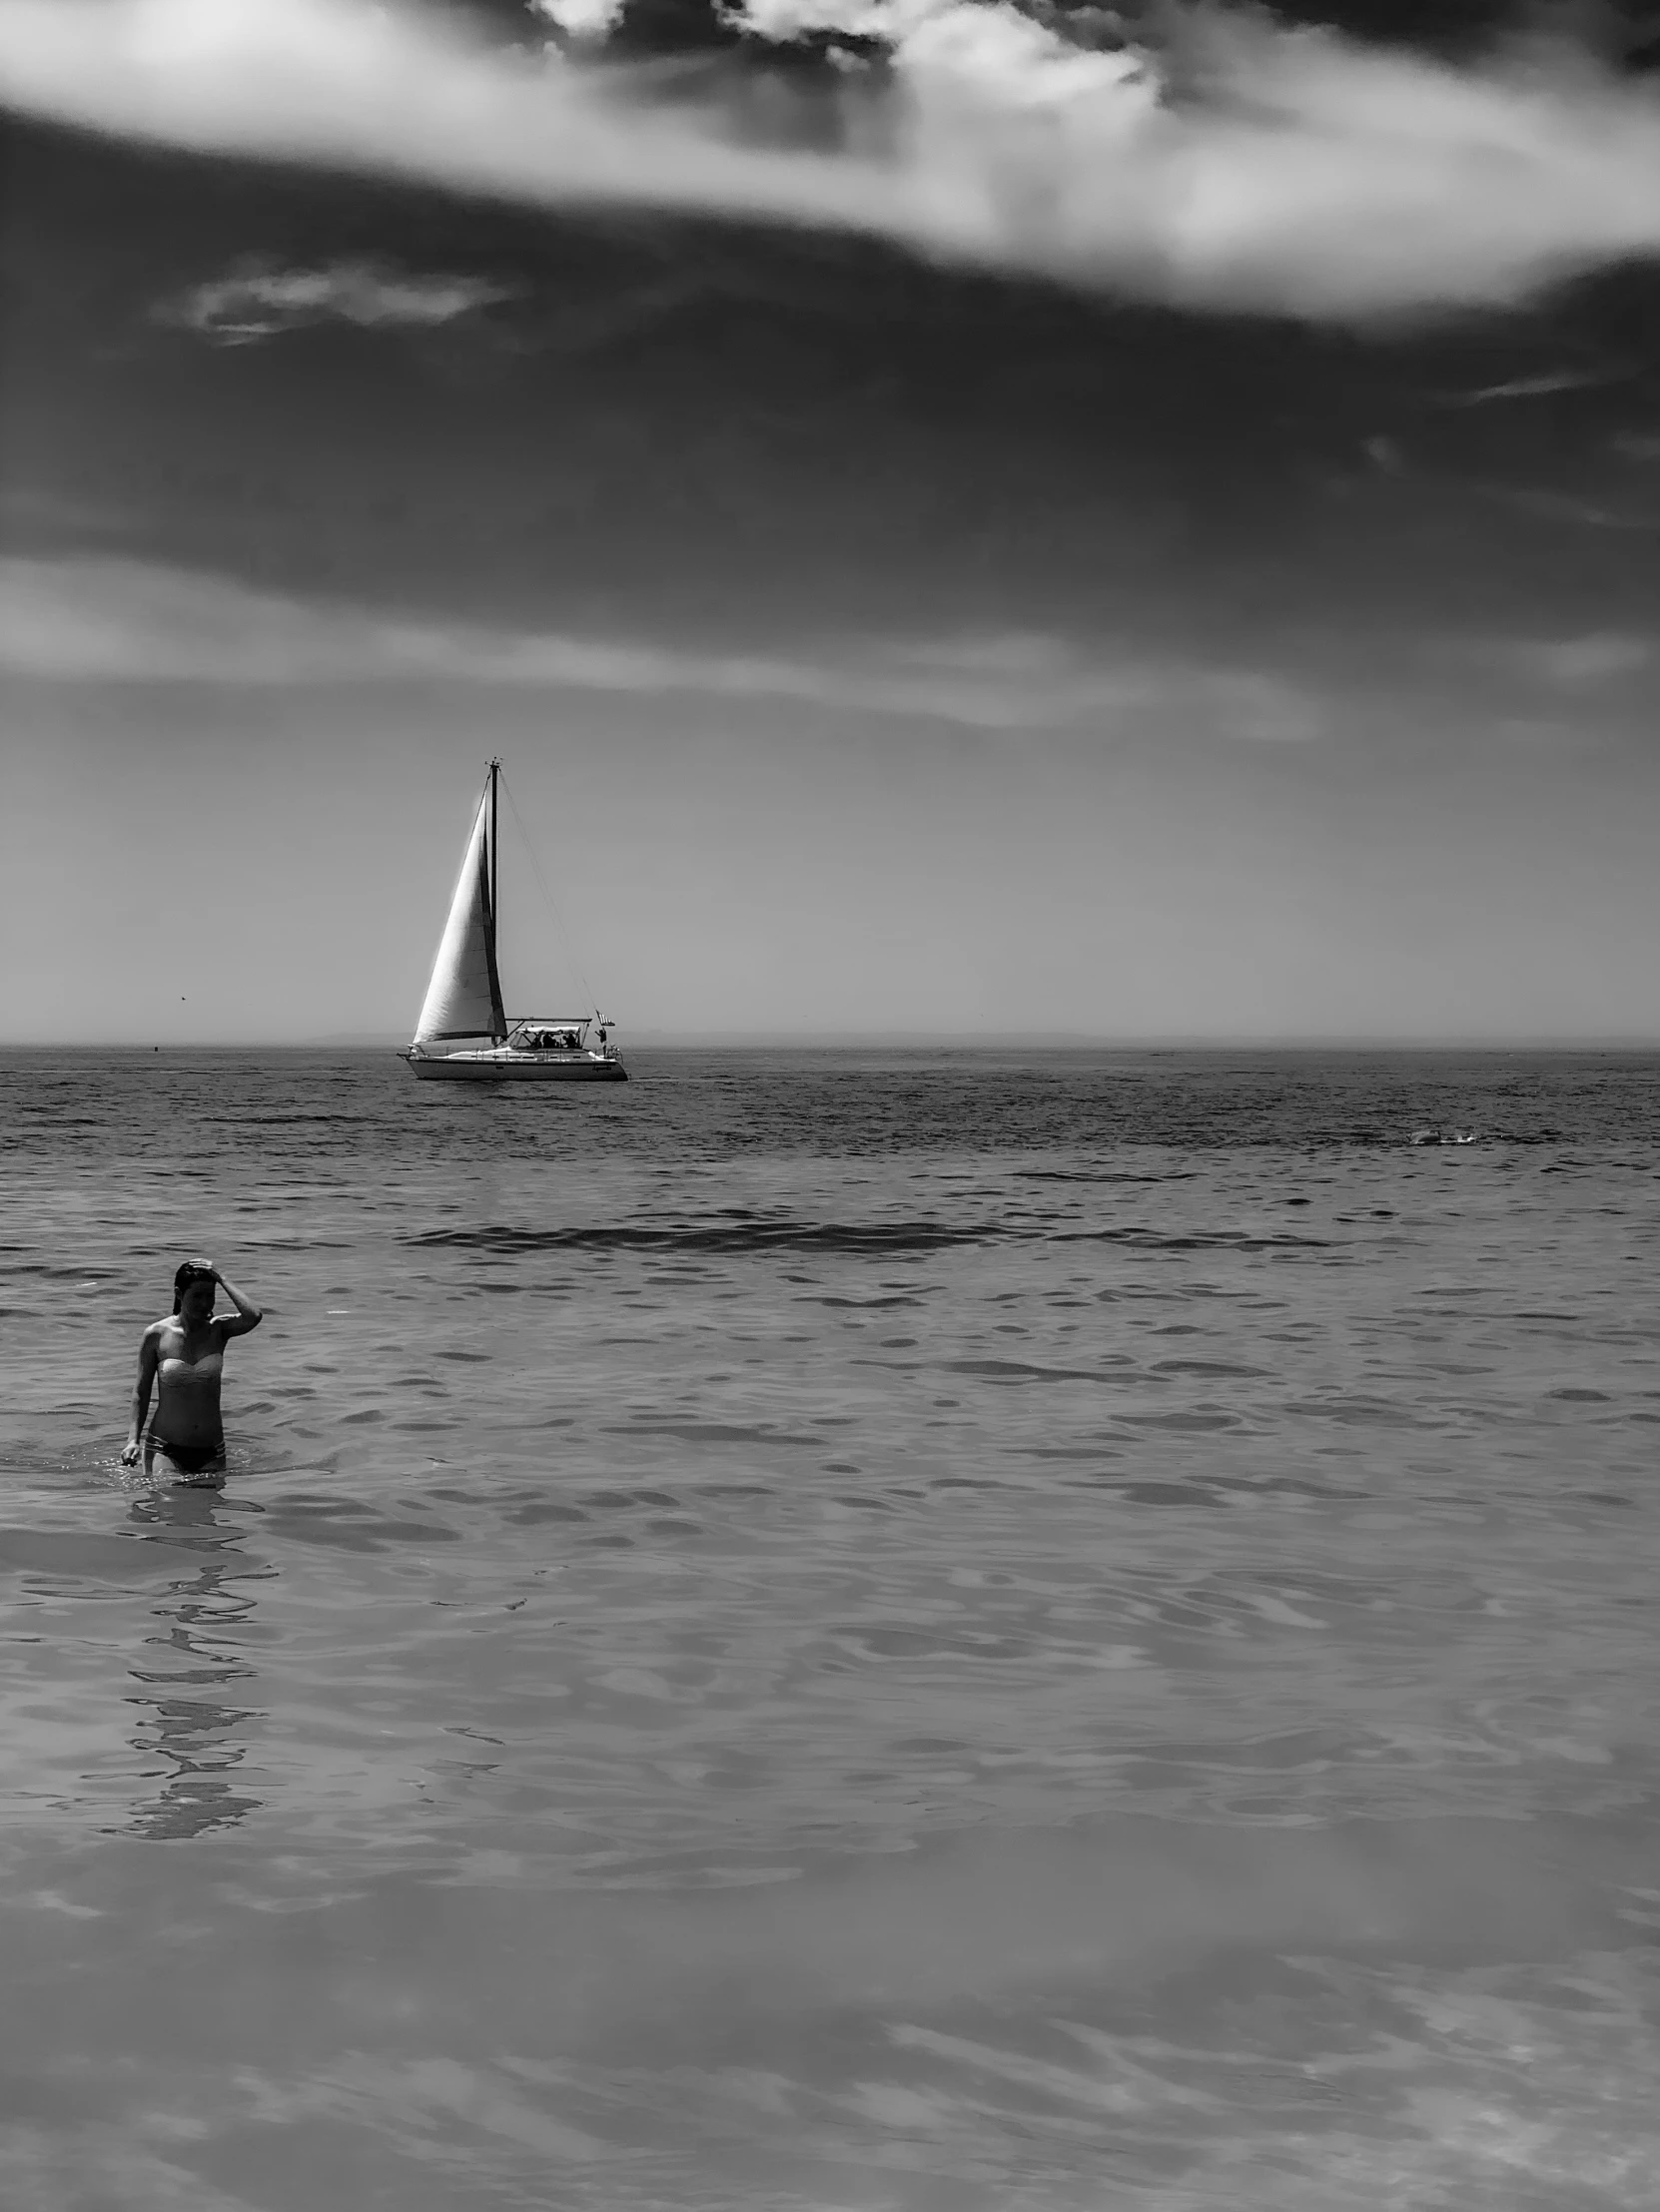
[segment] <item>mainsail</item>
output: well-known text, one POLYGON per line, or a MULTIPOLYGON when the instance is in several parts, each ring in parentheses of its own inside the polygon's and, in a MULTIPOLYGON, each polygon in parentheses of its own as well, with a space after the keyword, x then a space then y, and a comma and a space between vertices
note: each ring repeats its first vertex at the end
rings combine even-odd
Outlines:
POLYGON ((499 1044, 508 1033, 496 964, 491 868, 493 774, 480 801, 415 1035, 417 1046, 448 1039, 486 1035, 499 1044))

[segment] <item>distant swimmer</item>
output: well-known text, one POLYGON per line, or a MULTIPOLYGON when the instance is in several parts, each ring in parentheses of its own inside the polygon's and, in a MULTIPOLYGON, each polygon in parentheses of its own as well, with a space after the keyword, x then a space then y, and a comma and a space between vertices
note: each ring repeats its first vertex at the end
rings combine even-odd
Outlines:
POLYGON ((121 1463, 131 1468, 143 1457, 146 1472, 166 1481, 217 1485, 224 1477, 225 1449, 220 1400, 225 1342, 258 1326, 264 1313, 207 1260, 185 1261, 176 1272, 173 1313, 152 1323, 143 1335, 128 1438, 121 1463), (216 1288, 222 1288, 236 1309, 234 1315, 214 1315, 216 1288), (146 1436, 144 1427, 153 1385, 157 1390, 156 1416, 146 1436))

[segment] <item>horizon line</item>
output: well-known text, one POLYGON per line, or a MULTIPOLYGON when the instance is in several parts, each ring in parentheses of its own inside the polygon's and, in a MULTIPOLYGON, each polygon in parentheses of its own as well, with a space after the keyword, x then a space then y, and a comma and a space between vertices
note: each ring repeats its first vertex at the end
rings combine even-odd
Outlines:
MULTIPOLYGON (((1415 1034, 1130 1037, 1062 1030, 948 1031, 767 1031, 745 1030, 671 1031, 650 1029, 624 1042, 624 1050, 871 1050, 996 1051, 1040 1049, 1154 1055, 1236 1052, 1660 1052, 1660 1034, 1604 1033, 1582 1036, 1524 1034, 1478 1037, 1415 1034)), ((402 1052, 409 1048, 404 1033, 350 1032, 308 1037, 230 1036, 218 1039, 0 1038, 0 1052, 33 1051, 148 1053, 161 1052, 402 1052)))

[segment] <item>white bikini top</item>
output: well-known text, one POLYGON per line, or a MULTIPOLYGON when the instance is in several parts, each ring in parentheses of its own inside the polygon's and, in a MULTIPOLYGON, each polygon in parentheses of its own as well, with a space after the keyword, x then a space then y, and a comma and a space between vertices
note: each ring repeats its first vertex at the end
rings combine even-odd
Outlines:
POLYGON ((177 1355, 167 1355, 160 1363, 162 1374, 170 1381, 186 1379, 218 1379, 222 1372, 223 1352, 213 1350, 194 1362, 177 1355))

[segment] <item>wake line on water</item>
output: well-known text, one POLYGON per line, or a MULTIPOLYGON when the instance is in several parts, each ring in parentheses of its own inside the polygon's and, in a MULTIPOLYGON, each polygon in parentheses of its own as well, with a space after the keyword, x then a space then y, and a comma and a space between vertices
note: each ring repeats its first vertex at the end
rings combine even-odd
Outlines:
POLYGON ((227 1127, 250 1127, 262 1130, 275 1126, 309 1123, 330 1123, 356 1127, 368 1125, 374 1117, 371 1112, 291 1112, 267 1111, 254 1114, 205 1115, 202 1119, 209 1124, 227 1127))
POLYGON ((1148 1184, 1196 1179, 1197 1170, 1176 1170, 1146 1173, 1116 1170, 1091 1170, 1024 1168, 1014 1171, 1015 1179, 1071 1183, 1106 1184, 1148 1184))
POLYGON ((1283 1234, 1255 1234, 1240 1231, 1202 1231, 1173 1235, 1135 1225, 1081 1229, 1055 1229, 1044 1232, 1054 1240, 1067 1242, 1088 1241, 1120 1242, 1145 1250, 1183 1251, 1205 1249, 1223 1249, 1246 1251, 1335 1248, 1331 1240, 1283 1234))
POLYGON ((1170 1233, 1135 1223, 1080 1228, 982 1221, 958 1227, 927 1220, 904 1223, 780 1222, 686 1224, 667 1226, 620 1224, 534 1228, 503 1224, 428 1230, 411 1234, 403 1240, 414 1248, 455 1248, 504 1254, 556 1251, 627 1251, 695 1253, 727 1255, 784 1251, 885 1255, 926 1252, 993 1242, 1114 1242, 1145 1252, 1229 1251, 1324 1251, 1337 1248, 1332 1240, 1284 1234, 1219 1230, 1170 1233))
POLYGON ((539 1229, 493 1226, 425 1231, 405 1239, 416 1247, 456 1247, 505 1253, 557 1250, 623 1250, 731 1253, 789 1250, 883 1254, 927 1251, 997 1239, 1009 1233, 994 1223, 955 1228, 932 1222, 885 1224, 778 1222, 770 1223, 712 1224, 659 1227, 627 1224, 539 1229))

